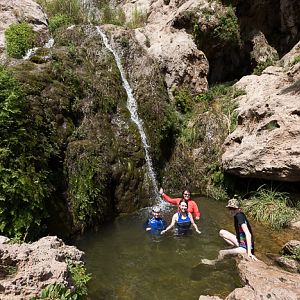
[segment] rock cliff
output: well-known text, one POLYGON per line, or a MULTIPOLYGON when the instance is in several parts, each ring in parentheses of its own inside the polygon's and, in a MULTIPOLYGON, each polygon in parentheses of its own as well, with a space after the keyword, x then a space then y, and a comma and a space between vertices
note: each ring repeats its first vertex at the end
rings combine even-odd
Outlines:
POLYGON ((235 85, 246 90, 247 94, 238 98, 239 107, 238 110, 238 125, 235 131, 229 135, 224 144, 225 152, 222 157, 223 166, 225 171, 239 176, 261 178, 282 181, 300 181, 300 139, 299 96, 300 88, 299 84, 300 80, 300 64, 297 59, 300 54, 300 42, 295 47, 274 66, 268 67, 260 76, 252 75, 244 77, 235 85))

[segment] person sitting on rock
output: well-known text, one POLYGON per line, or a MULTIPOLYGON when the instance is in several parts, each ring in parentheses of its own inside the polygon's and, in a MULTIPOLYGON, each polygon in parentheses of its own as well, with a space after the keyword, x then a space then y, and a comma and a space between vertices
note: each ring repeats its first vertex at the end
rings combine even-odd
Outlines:
POLYGON ((245 215, 242 211, 238 199, 233 198, 228 201, 228 203, 226 207, 230 212, 234 219, 235 235, 226 230, 222 229, 220 230, 219 235, 229 244, 235 248, 220 250, 217 260, 209 260, 203 259, 201 263, 212 264, 218 261, 223 259, 225 256, 230 255, 247 254, 247 257, 252 260, 257 261, 257 259, 254 254, 254 239, 252 231, 251 226, 245 215))
POLYGON ((161 210, 159 206, 154 206, 152 209, 152 217, 147 220, 144 224, 144 229, 154 235, 160 235, 161 231, 165 229, 167 227, 167 223, 166 222, 161 216, 161 210))

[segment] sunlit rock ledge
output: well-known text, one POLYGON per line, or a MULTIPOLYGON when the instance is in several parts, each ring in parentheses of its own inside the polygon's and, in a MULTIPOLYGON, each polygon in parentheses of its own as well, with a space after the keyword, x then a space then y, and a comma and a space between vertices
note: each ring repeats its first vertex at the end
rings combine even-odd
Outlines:
MULTIPOLYGON (((279 300, 286 299, 295 300, 300 299, 300 274, 290 273, 274 266, 270 266, 261 261, 253 262, 242 260, 238 264, 238 268, 242 281, 245 282, 245 286, 241 288, 236 289, 225 298, 227 300, 249 300, 266 299, 279 300)), ((217 300, 222 298, 215 296, 207 296, 201 295, 199 300, 217 300)))
MULTIPOLYGON (((14 244, 0 243, 0 300, 14 300, 29 299, 34 296, 38 295, 43 288, 50 284, 59 283, 63 283, 66 287, 72 288, 67 265, 66 258, 73 263, 82 263, 84 253, 73 246, 66 246, 62 240, 55 236, 47 236, 31 244, 14 244)), ((7 242, 10 240, 1 236, 1 242, 7 242)))

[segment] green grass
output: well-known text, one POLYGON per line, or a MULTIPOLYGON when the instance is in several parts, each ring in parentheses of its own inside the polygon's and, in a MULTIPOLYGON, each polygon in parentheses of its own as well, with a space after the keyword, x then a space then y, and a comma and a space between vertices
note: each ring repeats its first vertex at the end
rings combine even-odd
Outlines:
POLYGON ((248 213, 251 217, 260 222, 267 224, 276 229, 287 227, 289 226, 291 221, 297 216, 298 212, 296 209, 288 206, 290 204, 290 200, 287 193, 267 189, 262 185, 249 200, 243 202, 243 207, 244 211, 248 213))

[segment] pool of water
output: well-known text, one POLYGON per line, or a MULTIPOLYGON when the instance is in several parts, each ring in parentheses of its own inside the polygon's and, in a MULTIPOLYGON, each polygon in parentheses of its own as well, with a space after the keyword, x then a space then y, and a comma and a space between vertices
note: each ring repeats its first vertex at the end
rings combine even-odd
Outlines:
MULTIPOLYGON (((113 223, 105 225, 96 233, 88 233, 75 242, 76 246, 86 253, 85 259, 88 271, 93 277, 89 285, 89 295, 91 300, 110 300, 119 299, 138 300, 158 299, 163 300, 198 299, 200 295, 218 295, 225 298, 234 288, 242 286, 237 271, 234 259, 227 259, 213 266, 199 264, 202 258, 215 259, 219 250, 227 247, 226 243, 217 234, 222 227, 233 232, 232 217, 226 212, 225 204, 204 198, 194 198, 201 211, 201 220, 197 223, 202 234, 193 233, 192 235, 184 237, 175 237, 171 231, 163 236, 156 237, 144 232, 143 225, 149 215, 149 210, 145 209, 134 214, 119 217, 113 223)), ((257 256, 266 261, 269 253, 277 253, 284 242, 292 238, 294 233, 288 234, 284 232, 273 232, 251 221, 254 228, 254 233, 256 241, 257 256)), ((176 210, 176 206, 167 206, 163 214, 169 225, 172 215, 176 210)))

